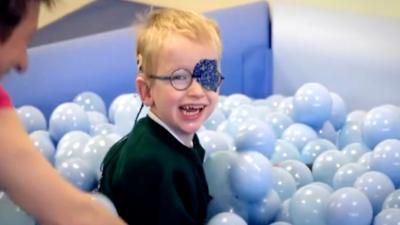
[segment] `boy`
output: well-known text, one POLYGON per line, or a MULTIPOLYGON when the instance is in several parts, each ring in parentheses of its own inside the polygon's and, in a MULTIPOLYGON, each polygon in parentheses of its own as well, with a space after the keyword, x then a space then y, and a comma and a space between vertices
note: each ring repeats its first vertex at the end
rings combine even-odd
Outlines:
MULTIPOLYGON (((124 225, 121 220, 98 202, 94 201, 90 195, 80 191, 64 180, 51 166, 34 146, 18 118, 7 93, 0 83, 0 190, 6 192, 12 200, 37 219, 40 224, 45 225, 49 224, 84 225, 124 225)), ((30 39, 36 29, 40 2, 45 3, 49 6, 53 4, 54 0, 0 0, 0 78, 11 69, 15 69, 22 73, 27 67, 27 46, 30 39)))
POLYGON ((210 199, 202 165, 204 152, 195 133, 212 112, 218 100, 219 90, 223 78, 218 69, 222 49, 219 30, 214 22, 201 15, 191 12, 172 9, 164 9, 150 14, 147 22, 139 33, 137 44, 138 74, 136 82, 138 92, 144 105, 150 107, 148 116, 138 121, 131 133, 111 148, 103 163, 103 176, 101 180, 100 190, 110 197, 114 203, 120 216, 129 224, 142 225, 166 224, 171 225, 192 225, 204 224, 207 205, 210 199))

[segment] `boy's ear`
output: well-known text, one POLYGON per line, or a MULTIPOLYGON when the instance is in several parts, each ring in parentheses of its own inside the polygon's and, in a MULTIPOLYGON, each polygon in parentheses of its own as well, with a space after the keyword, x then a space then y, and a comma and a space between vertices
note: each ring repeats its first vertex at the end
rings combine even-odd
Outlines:
POLYGON ((145 106, 151 107, 153 104, 153 100, 151 94, 149 81, 146 79, 145 79, 144 75, 140 74, 139 74, 136 79, 136 87, 142 101, 145 106))

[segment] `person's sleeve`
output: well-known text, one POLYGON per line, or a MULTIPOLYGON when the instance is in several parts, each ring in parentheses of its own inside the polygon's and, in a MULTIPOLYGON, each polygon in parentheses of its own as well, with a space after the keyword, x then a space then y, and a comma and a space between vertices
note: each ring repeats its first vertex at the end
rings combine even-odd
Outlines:
POLYGON ((4 89, 2 85, 0 85, 0 108, 11 107, 12 105, 11 99, 10 98, 8 94, 5 89, 4 89))

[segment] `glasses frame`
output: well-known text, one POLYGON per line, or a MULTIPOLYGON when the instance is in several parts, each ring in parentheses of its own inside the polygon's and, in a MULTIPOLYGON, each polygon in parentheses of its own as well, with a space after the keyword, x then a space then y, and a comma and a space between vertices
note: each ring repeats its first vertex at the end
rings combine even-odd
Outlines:
MULTIPOLYGON (((151 79, 162 80, 166 81, 170 81, 171 86, 175 89, 179 91, 183 91, 188 89, 192 84, 194 79, 205 89, 209 91, 215 91, 211 89, 206 87, 201 83, 200 78, 203 76, 199 75, 193 75, 193 73, 186 69, 177 69, 170 75, 163 75, 165 76, 149 74, 148 77, 151 79), (183 88, 178 88, 175 84, 174 86, 174 81, 179 79, 174 79, 175 77, 182 76, 182 75, 177 74, 173 75, 178 71, 180 71, 183 70, 187 72, 187 74, 191 75, 190 78, 190 82, 183 88)), ((217 89, 219 88, 223 80, 225 79, 223 75, 218 71, 216 73, 219 79, 217 82, 217 89)))

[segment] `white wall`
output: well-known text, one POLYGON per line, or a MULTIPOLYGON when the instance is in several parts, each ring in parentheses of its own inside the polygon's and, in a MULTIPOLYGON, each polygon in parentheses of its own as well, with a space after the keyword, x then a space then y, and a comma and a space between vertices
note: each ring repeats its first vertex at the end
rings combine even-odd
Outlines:
POLYGON ((332 91, 341 95, 348 104, 350 110, 357 109, 368 109, 381 104, 392 103, 400 106, 400 19, 387 17, 367 15, 302 5, 281 3, 274 1, 272 8, 274 67, 274 93, 293 95, 298 87, 306 82, 320 82, 332 91))

